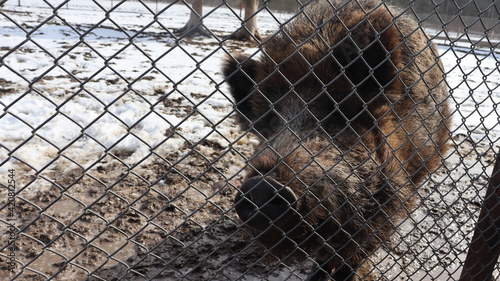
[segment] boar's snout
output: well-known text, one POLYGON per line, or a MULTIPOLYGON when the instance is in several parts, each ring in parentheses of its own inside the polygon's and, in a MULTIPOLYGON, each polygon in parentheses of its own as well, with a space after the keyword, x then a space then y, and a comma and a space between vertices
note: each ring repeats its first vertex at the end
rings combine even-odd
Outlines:
POLYGON ((262 230, 266 229, 272 224, 278 224, 282 221, 290 217, 289 215, 294 213, 293 208, 297 198, 290 188, 281 184, 271 177, 256 176, 246 180, 241 187, 235 197, 235 208, 238 215, 246 224, 254 228, 262 230))

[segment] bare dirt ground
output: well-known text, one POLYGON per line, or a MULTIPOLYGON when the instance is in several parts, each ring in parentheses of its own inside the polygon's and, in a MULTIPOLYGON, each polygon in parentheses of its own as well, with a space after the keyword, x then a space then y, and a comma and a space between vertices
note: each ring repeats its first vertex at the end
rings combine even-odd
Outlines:
MULTIPOLYGON (((223 147, 214 142, 206 141, 197 144, 185 143, 185 153, 174 154, 163 157, 152 155, 156 159, 150 164, 128 170, 122 161, 128 156, 109 154, 90 170, 84 172, 80 169, 73 168, 36 177, 30 175, 28 166, 24 175, 22 167, 17 168, 18 182, 31 182, 17 200, 19 218, 24 226, 17 241, 16 258, 25 265, 24 269, 10 276, 19 280, 45 280, 53 276, 58 280, 150 280, 300 280, 305 277, 309 264, 298 265, 289 260, 283 263, 269 254, 242 228, 232 207, 235 188, 244 173, 233 173, 244 168, 244 158, 252 154, 252 137, 243 135, 235 129, 232 138, 236 140, 231 147, 223 147)), ((447 159, 445 168, 431 178, 418 192, 422 204, 407 221, 403 222, 391 241, 372 258, 377 276, 385 276, 379 280, 454 280, 460 270, 479 210, 494 158, 493 150, 498 151, 499 147, 484 143, 475 143, 464 135, 454 136, 456 148, 447 159)), ((174 137, 175 132, 165 132, 166 137, 174 137)))

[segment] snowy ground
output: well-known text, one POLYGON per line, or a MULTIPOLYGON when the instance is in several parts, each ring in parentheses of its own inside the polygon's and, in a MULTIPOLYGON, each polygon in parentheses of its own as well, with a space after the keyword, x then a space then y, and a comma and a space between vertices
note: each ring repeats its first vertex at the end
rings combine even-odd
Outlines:
MULTIPOLYGON (((268 280, 299 280, 304 277, 304 269, 261 259, 259 250, 249 247, 249 236, 240 229, 231 205, 235 183, 240 180, 245 158, 251 154, 254 139, 238 131, 230 114, 233 108, 220 72, 221 60, 231 52, 255 53, 257 49, 249 44, 223 39, 241 25, 237 16, 226 6, 205 9, 205 25, 214 33, 213 37, 176 41, 171 32, 185 23, 190 13, 186 6, 157 3, 98 1, 99 5, 89 0, 73 1, 54 12, 45 1, 23 0, 20 8, 15 0, 8 0, 0 17, 0 103, 4 110, 0 116, 0 183, 7 183, 9 169, 16 170, 16 225, 21 231, 17 243, 18 270, 10 277, 44 280, 55 274, 57 280, 82 279, 90 274, 109 279, 128 274, 126 269, 133 266, 136 274, 167 280, 177 280, 184 274, 191 280, 260 280, 269 275, 268 280)), ((381 250, 375 260, 381 260, 377 268, 387 280, 453 280, 463 260, 480 205, 500 136, 499 87, 499 54, 488 50, 439 46, 447 72, 447 80, 453 96, 455 152, 451 154, 441 174, 436 174, 421 191, 423 205, 402 227, 389 251, 381 250)), ((259 18, 259 31, 267 35, 290 15, 264 13, 259 18)), ((6 208, 0 211, 1 233, 7 230, 6 208)), ((7 190, 1 189, 0 206, 7 202, 7 190)), ((5 248, 0 254, 0 267, 8 254, 5 248)), ((48 1, 55 8, 61 1, 48 1)))

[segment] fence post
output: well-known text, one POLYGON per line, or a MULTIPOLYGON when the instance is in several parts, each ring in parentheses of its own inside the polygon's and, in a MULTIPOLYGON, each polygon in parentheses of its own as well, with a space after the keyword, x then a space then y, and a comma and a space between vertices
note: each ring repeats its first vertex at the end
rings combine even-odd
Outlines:
POLYGON ((500 253, 500 151, 496 157, 495 163, 490 180, 476 228, 469 249, 461 274, 460 281, 485 280, 493 280, 492 275, 500 253))

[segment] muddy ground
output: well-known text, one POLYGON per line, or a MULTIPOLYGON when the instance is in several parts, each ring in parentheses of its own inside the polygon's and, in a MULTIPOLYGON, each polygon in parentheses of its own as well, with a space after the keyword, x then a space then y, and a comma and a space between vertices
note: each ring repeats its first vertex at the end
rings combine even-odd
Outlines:
MULTIPOLYGON (((305 277, 310 261, 301 265, 288 260, 284 264, 268 253, 241 227, 232 205, 235 188, 242 178, 245 158, 251 155, 255 139, 249 135, 243 135, 235 129, 231 138, 236 140, 230 148, 209 141, 193 144, 186 140, 184 152, 165 156, 151 155, 156 159, 150 164, 128 170, 123 163, 128 155, 109 154, 87 171, 76 169, 59 173, 44 174, 37 177, 30 175, 29 167, 16 167, 17 181, 28 183, 16 201, 18 222, 21 227, 15 253, 19 264, 11 278, 19 280, 45 280, 53 276, 57 280, 150 280, 300 280, 305 277)), ((498 151, 499 147, 484 143, 475 143, 465 135, 454 136, 456 148, 447 159, 446 165, 419 189, 421 205, 408 220, 402 223, 393 239, 372 257, 379 280, 454 280, 460 270, 480 207, 494 159, 493 150, 498 151)), ((165 137, 178 137, 174 131, 168 131, 165 137)))

